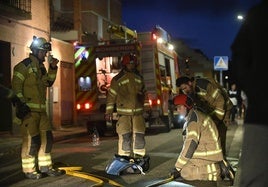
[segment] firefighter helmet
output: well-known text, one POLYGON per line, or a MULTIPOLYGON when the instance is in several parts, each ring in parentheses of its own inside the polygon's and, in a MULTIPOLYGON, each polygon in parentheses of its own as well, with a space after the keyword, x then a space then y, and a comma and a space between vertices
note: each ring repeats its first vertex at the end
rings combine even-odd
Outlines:
POLYGON ((52 51, 51 50, 51 44, 48 42, 47 41, 45 38, 39 37, 39 38, 35 36, 34 35, 33 40, 30 46, 31 51, 38 50, 52 51))
POLYGON ((176 96, 175 97, 173 100, 174 105, 184 105, 187 109, 191 109, 193 106, 193 100, 191 98, 184 94, 180 94, 176 96))
POLYGON ((124 55, 122 61, 122 65, 124 65, 124 66, 128 64, 131 64, 135 63, 133 64, 138 65, 138 63, 136 55, 132 54, 126 54, 128 55, 124 55))

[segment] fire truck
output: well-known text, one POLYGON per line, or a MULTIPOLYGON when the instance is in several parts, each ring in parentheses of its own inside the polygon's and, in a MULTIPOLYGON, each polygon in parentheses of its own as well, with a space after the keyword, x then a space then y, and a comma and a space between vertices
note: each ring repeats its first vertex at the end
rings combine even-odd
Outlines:
POLYGON ((168 132, 173 127, 177 127, 173 112, 172 105, 169 104, 173 96, 177 94, 176 83, 176 79, 179 75, 178 57, 170 42, 170 37, 166 31, 157 25, 151 32, 138 33, 120 25, 112 25, 108 27, 108 32, 115 37, 108 41, 104 41, 97 45, 89 46, 85 44, 76 46, 75 58, 76 96, 76 105, 78 121, 81 123, 87 123, 88 129, 96 127, 102 136, 109 129, 114 129, 117 120, 117 116, 115 111, 112 123, 105 121, 104 116, 106 105, 106 95, 110 85, 111 79, 121 71, 121 59, 123 55, 131 53, 136 54, 139 64, 138 68, 144 79, 147 92, 151 107, 151 111, 144 114, 147 126, 150 127, 153 125, 163 125, 168 132))

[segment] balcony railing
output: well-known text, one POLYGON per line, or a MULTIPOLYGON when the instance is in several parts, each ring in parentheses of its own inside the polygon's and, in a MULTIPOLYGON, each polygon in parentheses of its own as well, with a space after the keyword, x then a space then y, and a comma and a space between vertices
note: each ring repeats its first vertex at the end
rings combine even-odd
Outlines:
POLYGON ((24 20, 31 19, 31 0, 0 0, 0 15, 2 15, 16 19, 20 20, 24 20))

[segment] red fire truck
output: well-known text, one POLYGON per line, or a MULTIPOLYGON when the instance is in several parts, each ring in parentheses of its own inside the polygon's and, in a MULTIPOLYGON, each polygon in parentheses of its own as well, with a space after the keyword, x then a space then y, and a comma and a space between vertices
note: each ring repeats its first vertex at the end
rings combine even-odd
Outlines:
POLYGON ((157 25, 151 32, 137 33, 123 26, 117 25, 109 26, 109 32, 122 38, 106 41, 96 46, 76 45, 75 61, 76 93, 76 106, 78 119, 80 123, 86 123, 89 128, 96 127, 101 134, 105 133, 109 127, 114 127, 116 120, 116 112, 112 124, 108 123, 104 120, 104 116, 106 105, 106 94, 110 84, 111 79, 121 70, 121 59, 124 54, 134 53, 138 57, 139 65, 139 69, 144 78, 147 91, 152 110, 150 114, 145 116, 148 127, 155 125, 164 125, 168 131, 177 124, 174 123, 173 112, 170 112, 169 101, 173 95, 177 94, 176 84, 176 79, 179 75, 178 59, 177 54, 172 47, 169 36, 165 30, 157 25))

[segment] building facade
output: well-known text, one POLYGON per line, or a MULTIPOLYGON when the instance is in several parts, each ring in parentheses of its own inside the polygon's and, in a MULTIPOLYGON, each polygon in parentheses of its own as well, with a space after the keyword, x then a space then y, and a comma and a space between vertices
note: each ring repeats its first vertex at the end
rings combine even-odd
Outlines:
MULTIPOLYGON (((51 120, 54 129, 59 129, 66 125, 76 125, 74 85, 74 51, 73 42, 89 42, 109 39, 109 34, 106 32, 109 24, 121 24, 121 0, 44 0, 40 1, 28 0, 8 1, 0 0, 0 52, 1 56, 0 69, 0 83, 11 88, 11 81, 13 73, 13 67, 20 61, 29 56, 30 51, 29 47, 34 36, 43 37, 52 43, 52 55, 60 60, 58 72, 56 80, 53 86, 48 91, 47 110, 51 120)), ((20 121, 14 116, 14 109, 9 101, 1 100, 1 105, 0 114, 5 117, 1 126, 0 131, 9 131, 15 134, 18 130, 20 121)))
MULTIPOLYGON (((43 37, 52 43, 52 55, 60 60, 58 72, 56 80, 53 86, 48 91, 47 110, 54 129, 59 129, 65 126, 73 125, 77 125, 77 118, 75 110, 75 83, 74 48, 73 43, 77 42, 81 43, 94 44, 111 39, 111 35, 107 31, 109 24, 122 25, 122 0, 43 0, 39 1, 33 0, 20 0, 12 1, 0 0, 0 52, 1 56, 0 67, 0 83, 11 88, 11 81, 13 73, 13 67, 19 62, 29 56, 30 51, 29 47, 34 36, 43 37)), ((0 127, 0 131, 9 131, 13 133, 17 132, 20 121, 14 116, 14 109, 9 101, 4 100, 0 100, 1 106, 0 111, 1 116, 5 116, 0 127)), ((194 54, 201 55, 193 52, 190 48, 184 55, 183 48, 178 46, 177 51, 182 60, 178 62, 183 63, 189 56, 193 57, 190 62, 204 60, 203 66, 196 63, 190 64, 191 70, 196 73, 198 68, 198 73, 206 75, 210 74, 211 67, 209 62, 202 57, 196 59, 194 54)))
MULTIPOLYGON (((73 49, 72 44, 56 39, 51 37, 50 26, 50 1, 48 0, 37 1, 31 0, 5 1, 0 0, 0 51, 1 55, 0 70, 0 83, 11 89, 11 81, 13 74, 13 68, 16 64, 29 56, 30 51, 29 47, 32 41, 33 36, 42 37, 46 39, 52 43, 52 54, 60 60, 59 71, 55 84, 48 92, 48 112, 55 128, 59 128, 60 122, 58 119, 62 114, 59 113, 61 107, 60 96, 60 92, 56 92, 55 90, 60 90, 61 82, 61 67, 63 62, 73 63, 73 49)), ((4 116, 0 131, 9 131, 13 133, 18 132, 20 120, 14 116, 14 109, 9 101, 1 100, 1 108, 0 110, 1 116, 4 116)), ((46 61, 44 65, 47 65, 46 61)))

